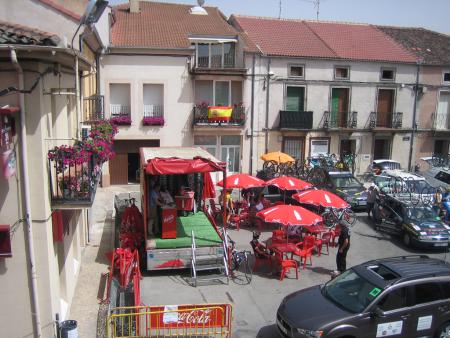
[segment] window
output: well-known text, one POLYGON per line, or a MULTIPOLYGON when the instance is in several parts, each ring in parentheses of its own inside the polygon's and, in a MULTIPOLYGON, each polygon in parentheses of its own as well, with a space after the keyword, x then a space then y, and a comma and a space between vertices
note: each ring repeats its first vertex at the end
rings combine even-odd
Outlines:
POLYGON ((304 111, 305 87, 291 86, 287 86, 286 89, 285 110, 290 111, 304 111))
POLYGON ((227 170, 230 172, 239 172, 240 166, 240 149, 241 137, 237 135, 231 135, 227 136, 221 136, 221 144, 220 148, 221 154, 221 160, 227 163, 227 170))
POLYGON ((217 143, 216 136, 199 135, 195 135, 194 138, 194 144, 195 146, 199 146, 207 151, 212 155, 216 157, 216 153, 217 143))
POLYGON ((405 288, 400 288, 391 291, 382 298, 378 304, 379 308, 384 311, 389 311, 399 309, 404 307, 408 305, 406 301, 407 297, 407 289, 405 288))
POLYGON ((450 84, 450 72, 444 72, 443 75, 443 83, 446 84, 450 84))
POLYGON ((349 78, 349 71, 350 71, 349 67, 336 67, 335 69, 335 73, 334 75, 335 79, 344 80, 350 79, 349 78))
POLYGON ((422 283, 424 284, 419 284, 414 286, 415 292, 415 304, 419 304, 432 302, 438 300, 442 298, 441 293, 441 291, 438 283, 422 283))
POLYGON ((311 139, 310 156, 314 157, 322 155, 327 155, 329 151, 329 140, 327 139, 311 139))
POLYGON ((197 43, 196 47, 197 51, 197 61, 196 66, 200 68, 231 68, 235 67, 235 42, 227 42, 225 43, 197 43))
POLYGON ((289 137, 284 137, 283 139, 283 143, 282 148, 283 152, 288 154, 294 158, 297 159, 302 159, 304 158, 303 153, 304 146, 304 142, 303 138, 289 137))
POLYGON ((393 81, 395 77, 395 70, 393 69, 385 68, 381 68, 380 76, 381 80, 386 81, 393 81))
POLYGON ((290 65, 289 68, 289 72, 288 76, 291 77, 299 77, 303 78, 304 76, 304 66, 300 65, 290 65))

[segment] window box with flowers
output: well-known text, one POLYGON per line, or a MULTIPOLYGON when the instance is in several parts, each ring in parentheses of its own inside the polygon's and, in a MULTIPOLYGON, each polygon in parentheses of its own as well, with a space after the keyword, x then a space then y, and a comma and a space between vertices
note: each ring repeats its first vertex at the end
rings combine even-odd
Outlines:
POLYGON ((157 117, 150 117, 146 116, 148 117, 143 117, 142 124, 145 126, 163 126, 165 122, 164 119, 165 118, 161 116, 157 117))
POLYGON ((121 116, 114 116, 109 119, 110 123, 119 126, 130 126, 132 121, 130 116, 128 115, 123 115, 121 116))

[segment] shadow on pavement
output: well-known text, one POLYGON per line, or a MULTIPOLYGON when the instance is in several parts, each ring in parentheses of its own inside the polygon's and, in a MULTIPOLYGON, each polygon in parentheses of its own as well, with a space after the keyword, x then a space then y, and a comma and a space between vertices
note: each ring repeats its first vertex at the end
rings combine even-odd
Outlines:
POLYGON ((105 221, 104 225, 101 239, 95 262, 101 264, 110 265, 110 262, 105 254, 115 249, 111 247, 112 242, 111 237, 113 234, 113 228, 112 211, 108 211, 106 214, 105 221))

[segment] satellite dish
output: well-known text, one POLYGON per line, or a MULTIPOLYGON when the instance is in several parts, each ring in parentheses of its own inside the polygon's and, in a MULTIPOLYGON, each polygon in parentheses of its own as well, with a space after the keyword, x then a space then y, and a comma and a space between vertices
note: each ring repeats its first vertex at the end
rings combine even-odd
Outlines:
POLYGON ((108 4, 108 1, 102 0, 89 0, 86 10, 81 20, 81 24, 89 25, 97 22, 101 16, 108 4))
POLYGON ((201 7, 203 7, 203 6, 205 2, 205 0, 197 0, 198 5, 201 7))

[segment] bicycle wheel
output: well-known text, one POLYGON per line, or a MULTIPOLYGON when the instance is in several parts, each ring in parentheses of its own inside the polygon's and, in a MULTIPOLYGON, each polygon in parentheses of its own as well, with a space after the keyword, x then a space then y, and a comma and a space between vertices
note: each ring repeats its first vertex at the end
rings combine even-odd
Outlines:
POLYGON ((344 213, 344 220, 351 226, 353 226, 356 222, 356 214, 351 210, 345 210, 344 213))
POLYGON ((322 213, 323 222, 326 227, 331 228, 335 226, 337 222, 335 221, 337 221, 333 213, 329 211, 322 213))
POLYGON ((245 277, 247 281, 248 284, 250 284, 252 279, 252 270, 250 266, 250 263, 248 257, 249 254, 246 250, 245 252, 245 258, 243 262, 244 263, 243 266, 245 277))

